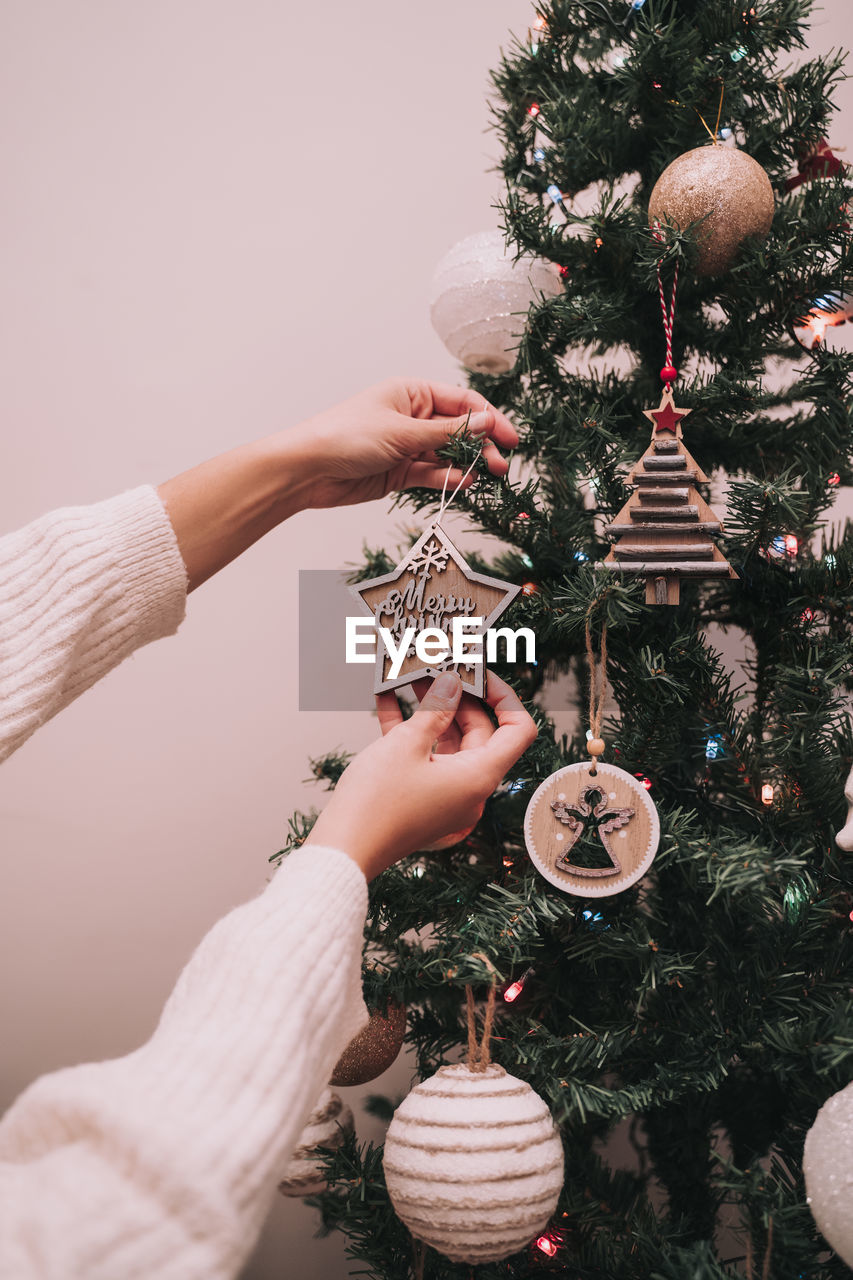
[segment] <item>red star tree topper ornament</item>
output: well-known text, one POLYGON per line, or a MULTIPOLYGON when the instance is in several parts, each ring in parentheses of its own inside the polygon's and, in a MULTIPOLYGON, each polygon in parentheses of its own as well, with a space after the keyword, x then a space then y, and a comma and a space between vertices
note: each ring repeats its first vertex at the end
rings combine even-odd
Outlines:
POLYGON ((472 570, 436 520, 430 525, 392 572, 355 584, 350 589, 365 610, 376 619, 377 639, 374 692, 383 692, 447 670, 457 670, 465 691, 483 699, 485 691, 485 634, 516 597, 521 587, 472 570), (386 646, 378 640, 378 627, 386 627, 399 647, 407 628, 414 628, 415 634, 434 628, 450 637, 453 618, 482 618, 478 627, 467 632, 466 640, 470 648, 481 649, 481 661, 455 663, 451 655, 426 666, 416 655, 412 638, 397 675, 392 675, 393 660, 386 646))
POLYGON ((722 523, 695 487, 709 481, 682 443, 681 421, 692 411, 676 407, 670 386, 664 389, 659 407, 643 413, 653 423, 652 443, 630 472, 627 481, 637 487, 606 532, 617 540, 602 565, 617 572, 646 575, 646 603, 676 605, 679 601, 681 577, 704 578, 722 576, 737 579, 737 575, 711 538, 722 533, 722 523))

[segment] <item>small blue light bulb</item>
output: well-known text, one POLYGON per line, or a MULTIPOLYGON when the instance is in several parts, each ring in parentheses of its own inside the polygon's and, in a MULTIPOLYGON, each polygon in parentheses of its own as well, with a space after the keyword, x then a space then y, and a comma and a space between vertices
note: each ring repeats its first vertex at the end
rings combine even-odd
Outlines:
POLYGON ((563 200, 563 195, 557 184, 550 184, 547 189, 547 193, 555 204, 561 204, 563 200))

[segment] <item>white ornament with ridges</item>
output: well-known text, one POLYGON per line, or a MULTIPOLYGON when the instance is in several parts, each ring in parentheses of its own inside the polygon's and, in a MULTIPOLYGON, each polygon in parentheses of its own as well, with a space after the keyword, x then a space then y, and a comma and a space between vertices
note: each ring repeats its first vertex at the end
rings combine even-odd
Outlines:
POLYGON ((322 1161, 325 1153, 341 1146, 346 1136, 353 1128, 353 1116, 350 1109, 337 1094, 326 1088, 315 1106, 303 1131, 278 1188, 285 1196, 304 1197, 318 1194, 324 1191, 327 1185, 323 1174, 322 1161))
POLYGON ((503 234, 497 230, 472 234, 454 246, 438 264, 433 279, 431 293, 431 316, 434 327, 449 351, 472 371, 493 374, 508 372, 514 365, 530 306, 542 296, 553 298, 564 290, 557 265, 540 259, 522 257, 515 262, 512 253, 507 253, 503 234))
POLYGON ((525 1247, 545 1227, 556 1208, 563 1181, 563 1147, 547 1104, 529 1085, 494 1064, 479 1072, 463 1064, 444 1067, 414 1088, 396 1111, 386 1137, 384 1156, 385 1179, 395 1211, 413 1235, 454 1261, 474 1264, 500 1260, 525 1247))
POLYGON ((845 785, 844 794, 848 806, 845 826, 836 834, 836 842, 839 847, 846 852, 853 852, 853 768, 851 768, 845 785))
POLYGON ((853 1083, 826 1100, 805 1139, 803 1167, 808 1203, 817 1226, 830 1246, 848 1266, 853 1266, 853 1121, 853 1083))

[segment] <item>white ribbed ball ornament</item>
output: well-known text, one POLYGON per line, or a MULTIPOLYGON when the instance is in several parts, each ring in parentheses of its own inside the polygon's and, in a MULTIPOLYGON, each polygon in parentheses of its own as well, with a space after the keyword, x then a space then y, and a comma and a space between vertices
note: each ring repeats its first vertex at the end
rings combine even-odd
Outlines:
POLYGON ((830 1246, 848 1266, 853 1266, 853 1121, 853 1082, 845 1088, 828 1099, 820 1109, 805 1139, 803 1166, 808 1203, 817 1226, 830 1246))
POLYGON ((480 1071, 463 1064, 445 1067, 415 1087, 395 1112, 385 1140, 384 1160, 386 1182, 394 1210, 413 1235, 454 1261, 475 1264, 500 1260, 523 1248, 546 1226, 556 1207, 563 1182, 563 1147, 547 1104, 529 1085, 493 1063, 480 1071))
POLYGON ((431 317, 434 328, 449 351, 471 371, 495 374, 507 373, 515 364, 517 348, 525 329, 527 313, 532 303, 542 295, 553 298, 564 290, 557 264, 525 256, 517 261, 507 253, 503 234, 497 230, 475 233, 458 243, 438 262, 431 288, 431 317))
POLYGON ((334 1150, 341 1146, 346 1136, 353 1128, 353 1116, 350 1109, 337 1094, 326 1088, 311 1113, 277 1189, 286 1196, 303 1197, 319 1194, 327 1189, 321 1162, 323 1151, 334 1150))

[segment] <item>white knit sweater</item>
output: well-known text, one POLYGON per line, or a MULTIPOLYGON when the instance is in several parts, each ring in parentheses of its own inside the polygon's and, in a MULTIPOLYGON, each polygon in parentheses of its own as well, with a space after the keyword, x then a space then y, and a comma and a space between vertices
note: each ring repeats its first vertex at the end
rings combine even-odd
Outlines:
MULTIPOLYGON (((292 854, 259 897, 227 915, 206 935, 180 977, 151 1040, 125 1058, 67 1069, 41 1078, 28 1088, 0 1121, 0 1278, 7 1280, 216 1280, 236 1275, 255 1242, 288 1158, 340 1052, 367 1019, 361 992, 361 947, 367 895, 364 875, 343 851, 309 847, 292 854)), ((59 510, 0 540, 0 760, 17 748, 34 730, 139 646, 176 630, 186 611, 186 575, 174 533, 155 489, 145 486, 92 506, 59 510)))

